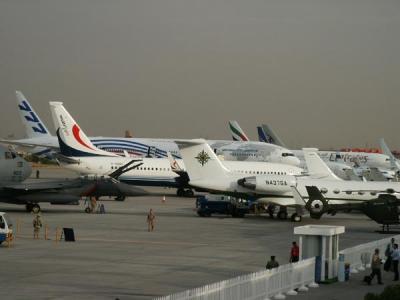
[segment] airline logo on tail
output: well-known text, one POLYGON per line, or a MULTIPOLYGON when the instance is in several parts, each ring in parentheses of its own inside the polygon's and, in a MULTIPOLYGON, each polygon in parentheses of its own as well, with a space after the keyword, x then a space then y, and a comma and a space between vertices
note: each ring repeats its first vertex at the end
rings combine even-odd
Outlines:
POLYGON ((31 127, 34 132, 42 134, 46 134, 48 133, 45 127, 41 124, 39 119, 27 102, 24 100, 18 104, 18 108, 22 111, 27 113, 28 114, 24 114, 24 118, 25 118, 27 122, 32 123, 33 126, 31 127))
POLYGON ((261 142, 273 144, 275 144, 273 138, 271 136, 267 135, 263 128, 260 126, 257 127, 257 128, 259 140, 261 142))
POLYGON ((78 124, 74 124, 72 130, 73 135, 76 141, 83 146, 91 150, 96 150, 94 149, 85 143, 82 139, 80 135, 80 128, 76 125, 78 124))
POLYGON ((203 150, 195 157, 199 163, 203 166, 210 160, 210 156, 203 150))
POLYGON ((229 121, 229 127, 234 141, 249 141, 249 139, 241 128, 238 122, 236 121, 229 121))

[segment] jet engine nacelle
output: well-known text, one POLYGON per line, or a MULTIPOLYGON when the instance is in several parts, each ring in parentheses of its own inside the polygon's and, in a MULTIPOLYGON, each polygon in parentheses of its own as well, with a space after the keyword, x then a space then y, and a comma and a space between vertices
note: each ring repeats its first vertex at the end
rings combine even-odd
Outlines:
POLYGON ((328 204, 326 200, 322 198, 323 199, 310 199, 306 204, 306 209, 310 212, 310 216, 315 219, 320 219, 322 215, 328 211, 328 204))
POLYGON ((249 189, 258 193, 282 193, 291 191, 291 186, 296 186, 296 179, 294 176, 286 175, 262 175, 256 176, 246 177, 238 180, 238 184, 243 187, 249 189))

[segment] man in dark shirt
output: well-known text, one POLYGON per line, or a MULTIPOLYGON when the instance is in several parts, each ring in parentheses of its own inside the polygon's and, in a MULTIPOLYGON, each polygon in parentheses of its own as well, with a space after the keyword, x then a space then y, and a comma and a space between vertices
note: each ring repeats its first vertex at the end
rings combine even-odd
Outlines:
POLYGON ((290 256, 290 262, 298 262, 299 260, 299 248, 296 242, 294 241, 292 244, 292 246, 290 256))

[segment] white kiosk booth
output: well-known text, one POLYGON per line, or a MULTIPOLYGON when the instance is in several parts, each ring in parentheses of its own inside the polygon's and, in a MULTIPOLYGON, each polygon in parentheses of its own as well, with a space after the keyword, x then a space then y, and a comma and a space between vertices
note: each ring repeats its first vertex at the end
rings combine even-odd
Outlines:
POLYGON ((345 226, 314 225, 307 225, 303 226, 294 227, 294 234, 299 236, 300 260, 312 257, 320 257, 320 263, 316 270, 316 276, 320 275, 320 281, 325 281, 325 279, 330 279, 336 277, 338 268, 337 264, 339 251, 339 234, 345 233, 345 226))

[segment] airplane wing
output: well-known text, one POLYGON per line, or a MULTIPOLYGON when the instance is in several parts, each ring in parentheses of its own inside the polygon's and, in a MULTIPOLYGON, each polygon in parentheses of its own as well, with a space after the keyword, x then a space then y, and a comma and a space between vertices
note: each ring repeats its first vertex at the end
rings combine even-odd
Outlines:
POLYGON ((340 178, 335 175, 332 171, 326 164, 319 156, 317 153, 318 149, 312 148, 303 148, 304 156, 306 163, 309 175, 314 178, 327 178, 335 180, 341 180, 340 178))
POLYGON ((69 188, 73 188, 82 186, 82 181, 78 179, 69 180, 67 179, 60 180, 45 180, 38 182, 27 182, 10 185, 3 186, 2 188, 6 191, 18 193, 24 193, 37 192, 51 190, 59 190, 69 188))
POLYGON ((56 146, 52 144, 48 143, 44 143, 36 142, 31 140, 27 141, 21 140, 14 140, 0 139, 0 143, 11 145, 21 146, 26 147, 32 148, 39 147, 49 148, 55 150, 59 150, 59 146, 56 146))

